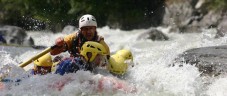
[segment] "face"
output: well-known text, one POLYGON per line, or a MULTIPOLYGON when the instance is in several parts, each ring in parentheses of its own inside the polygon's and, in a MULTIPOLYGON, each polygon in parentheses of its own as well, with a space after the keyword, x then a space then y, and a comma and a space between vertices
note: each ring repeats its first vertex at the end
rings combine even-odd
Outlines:
POLYGON ((105 56, 98 54, 95 58, 93 62, 92 62, 96 68, 98 66, 103 66, 107 65, 108 62, 106 56, 105 56))
POLYGON ((81 30, 83 36, 88 40, 92 40, 95 35, 96 29, 96 27, 94 26, 84 26, 86 27, 82 27, 81 30))

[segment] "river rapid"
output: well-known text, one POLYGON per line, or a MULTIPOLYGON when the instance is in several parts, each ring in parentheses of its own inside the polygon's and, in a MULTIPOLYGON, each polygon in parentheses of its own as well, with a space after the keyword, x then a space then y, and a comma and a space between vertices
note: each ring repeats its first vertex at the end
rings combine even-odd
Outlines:
MULTIPOLYGON (((182 67, 175 66, 173 67, 169 67, 170 64, 173 64, 174 60, 178 55, 187 50, 193 48, 221 45, 227 45, 227 37, 215 39, 214 40, 215 30, 203 30, 203 32, 196 32, 180 34, 181 33, 168 32, 168 28, 158 28, 161 30, 169 37, 169 41, 153 41, 145 38, 138 38, 139 36, 150 29, 140 29, 129 31, 124 31, 117 29, 111 29, 108 27, 98 28, 98 34, 104 37, 106 42, 109 46, 112 54, 121 49, 130 49, 133 55, 135 66, 133 67, 130 66, 126 75, 121 79, 131 85, 135 86, 137 91, 134 93, 126 93, 121 90, 112 91, 109 87, 102 92, 96 92, 95 86, 90 87, 88 83, 84 83, 80 81, 88 81, 91 79, 96 80, 101 75, 116 78, 101 68, 97 75, 89 72, 81 71, 63 76, 55 74, 50 74, 43 76, 30 76, 29 69, 32 68, 33 64, 28 65, 25 69, 26 71, 16 66, 20 63, 27 60, 36 54, 43 51, 26 47, 10 47, 0 46, 0 63, 1 73, 7 72, 9 74, 7 78, 14 80, 20 78, 21 82, 13 82, 5 84, 6 89, 0 90, 0 95, 15 96, 85 96, 89 95, 95 96, 99 95, 106 96, 121 96, 125 95, 132 96, 226 96, 227 84, 227 76, 223 75, 218 77, 208 76, 201 76, 200 73, 196 67, 192 65, 186 65, 182 67), (60 91, 50 87, 53 82, 62 80, 69 77, 75 78, 74 80, 66 84, 60 91)), ((55 34, 42 31, 44 32, 27 32, 29 36, 33 37, 35 41, 35 45, 52 46, 56 37, 63 36, 66 34, 59 33, 55 34)), ((68 56, 67 52, 60 55, 68 56)))

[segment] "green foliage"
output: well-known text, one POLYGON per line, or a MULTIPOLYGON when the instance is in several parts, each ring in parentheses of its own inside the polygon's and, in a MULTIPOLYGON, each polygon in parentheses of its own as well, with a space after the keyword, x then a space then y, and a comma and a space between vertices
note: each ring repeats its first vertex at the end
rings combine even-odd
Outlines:
POLYGON ((68 10, 72 9, 71 8, 69 2, 68 2, 65 0, 30 0, 29 2, 28 0, 29 6, 29 11, 31 16, 35 19, 37 19, 44 22, 53 23, 59 23, 66 22, 70 20, 71 16, 72 15, 68 14, 68 10))
POLYGON ((215 10, 217 11, 220 10, 226 10, 227 8, 227 0, 208 0, 206 1, 207 7, 209 10, 215 10))
POLYGON ((0 20, 3 19, 8 22, 13 23, 11 22, 17 21, 18 18, 22 18, 22 16, 27 14, 28 7, 26 3, 26 0, 16 0, 18 1, 12 0, 0 0, 0 4, 1 6, 0 11, 2 14, 1 18, 2 17, 0 20))
MULTIPOLYGON (((164 0, 142 0, 144 1, 138 0, 0 0, 0 12, 4 13, 4 20, 2 20, 9 23, 22 22, 20 21, 27 17, 35 19, 46 24, 53 26, 61 24, 63 26, 68 24, 77 25, 78 20, 82 15, 87 14, 91 14, 95 16, 98 22, 98 26, 103 26, 107 25, 107 24, 111 26, 116 25, 115 27, 129 29, 136 28, 142 24, 142 25, 146 25, 151 26, 152 19, 151 18, 155 13, 157 9, 158 6, 160 6, 164 5, 164 0)), ((0 19, 1 21, 1 16, 0 19)))

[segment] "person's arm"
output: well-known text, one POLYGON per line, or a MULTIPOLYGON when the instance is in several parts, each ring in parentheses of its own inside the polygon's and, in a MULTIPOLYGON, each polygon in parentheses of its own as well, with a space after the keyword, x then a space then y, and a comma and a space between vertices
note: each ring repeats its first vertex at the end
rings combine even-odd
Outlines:
POLYGON ((56 47, 50 51, 51 56, 52 55, 56 55, 61 53, 62 52, 66 51, 66 47, 67 47, 63 37, 60 37, 55 40, 55 45, 58 47, 56 47))
POLYGON ((52 49, 50 53, 52 55, 56 55, 66 51, 70 49, 72 45, 73 37, 74 39, 76 35, 75 34, 77 33, 73 33, 73 34, 68 35, 63 38, 64 37, 60 37, 56 39, 55 43, 57 46, 57 48, 52 49))

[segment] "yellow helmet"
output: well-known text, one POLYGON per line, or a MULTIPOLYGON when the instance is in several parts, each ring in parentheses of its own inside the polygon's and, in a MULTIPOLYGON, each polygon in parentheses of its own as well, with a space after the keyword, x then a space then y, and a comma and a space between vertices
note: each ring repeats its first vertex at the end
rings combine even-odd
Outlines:
POLYGON ((81 48, 80 55, 84 56, 85 58, 88 62, 92 62, 98 54, 105 55, 107 55, 107 52, 104 46, 101 44, 97 42, 92 41, 89 41, 85 42, 81 48), (87 53, 91 53, 91 57, 89 58, 87 54, 87 53))
POLYGON ((48 67, 53 65, 52 59, 50 54, 46 54, 36 60, 34 62, 35 65, 39 66, 48 67))
POLYGON ((116 74, 117 75, 121 75, 125 74, 128 68, 128 64, 124 63, 126 59, 125 58, 121 58, 123 57, 117 54, 113 55, 112 55, 109 60, 109 64, 107 65, 107 69, 112 73, 116 74))
POLYGON ((123 49, 118 51, 115 53, 121 56, 126 59, 130 59, 133 60, 133 58, 132 54, 130 50, 123 49))

